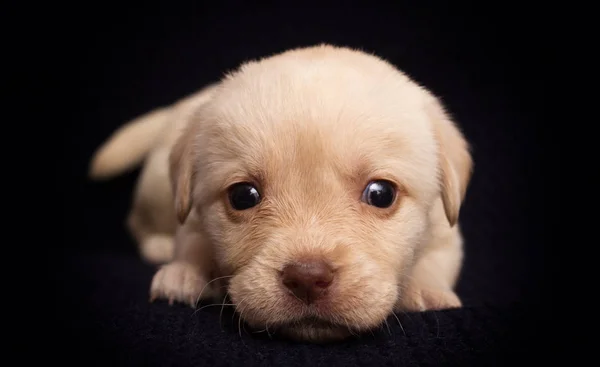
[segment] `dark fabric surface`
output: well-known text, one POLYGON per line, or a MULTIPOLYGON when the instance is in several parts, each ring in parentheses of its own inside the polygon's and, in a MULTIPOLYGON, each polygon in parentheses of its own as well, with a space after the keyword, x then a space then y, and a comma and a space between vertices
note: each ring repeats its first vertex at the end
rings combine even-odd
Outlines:
POLYGON ((66 285, 70 293, 61 299, 61 307, 69 309, 70 357, 81 363, 97 365, 162 366, 237 366, 241 365, 322 366, 347 366, 362 365, 379 366, 504 365, 509 361, 521 363, 523 357, 530 357, 539 341, 534 329, 538 324, 539 313, 534 313, 523 302, 497 303, 473 303, 460 310, 399 314, 398 319, 390 317, 381 329, 341 343, 319 346, 287 341, 266 333, 253 333, 245 329, 230 309, 217 306, 206 307, 200 306, 199 311, 180 305, 168 306, 165 302, 148 303, 147 287, 152 275, 152 269, 140 263, 134 256, 97 253, 73 257, 71 272, 61 279, 61 284, 66 285))
POLYGON ((68 85, 66 97, 76 102, 62 116, 64 163, 56 168, 56 183, 62 195, 63 216, 55 218, 63 231, 61 259, 50 272, 54 288, 52 304, 57 327, 64 331, 64 340, 56 340, 61 361, 74 360, 82 365, 175 366, 318 365, 339 366, 368 365, 372 366, 509 365, 538 356, 547 335, 540 331, 548 312, 541 300, 545 284, 548 241, 544 239, 544 224, 548 214, 541 182, 542 139, 546 130, 540 129, 544 84, 540 82, 537 53, 542 42, 543 27, 534 27, 524 8, 512 10, 486 4, 485 9, 471 6, 421 7, 316 8, 309 10, 249 6, 227 1, 215 9, 190 9, 173 16, 163 9, 130 10, 96 9, 93 17, 73 17, 65 22, 64 69, 55 68, 56 85, 68 85), (303 345, 245 331, 230 310, 212 306, 195 312, 184 306, 148 302, 148 288, 154 270, 140 261, 123 224, 138 170, 104 183, 89 183, 85 177, 91 153, 121 123, 160 105, 169 103, 220 77, 224 72, 242 61, 293 47, 325 41, 365 49, 388 59, 442 98, 472 144, 476 168, 460 218, 466 242, 466 260, 457 289, 466 306, 459 310, 404 314, 388 319, 388 326, 355 340, 327 346, 303 345))

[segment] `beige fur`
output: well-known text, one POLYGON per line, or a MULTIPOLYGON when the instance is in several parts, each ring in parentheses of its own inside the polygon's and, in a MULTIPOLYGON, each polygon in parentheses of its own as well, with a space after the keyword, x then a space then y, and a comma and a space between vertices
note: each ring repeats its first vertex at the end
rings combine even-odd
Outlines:
MULTIPOLYGON (((198 298, 215 297, 221 303, 226 292, 245 322, 256 329, 278 331, 299 339, 315 341, 333 340, 380 326, 393 311, 461 307, 461 302, 453 290, 462 262, 462 238, 457 222, 473 166, 467 143, 436 97, 381 58, 355 50, 325 45, 292 50, 245 64, 217 84, 159 113, 166 128, 157 135, 150 118, 145 121, 147 132, 138 134, 150 147, 128 224, 148 261, 169 262, 157 271, 150 288, 151 297, 195 304, 198 298), (306 259, 324 260, 336 275, 324 298, 309 306, 299 301, 281 284, 281 271, 285 265, 306 259), (387 179, 398 189, 394 204, 384 209, 366 204, 361 198, 364 188, 374 179, 387 179), (261 201, 250 209, 235 211, 230 204, 227 193, 232 183, 252 182, 261 194, 261 201), (170 238, 174 235, 176 248, 173 255, 170 238)), ((139 161, 136 157, 125 164, 106 147, 93 165, 99 177, 139 161)), ((124 157, 139 156, 137 144, 124 157)))
POLYGON ((198 106, 208 101, 216 85, 210 85, 191 96, 170 106, 157 109, 135 119, 116 131, 103 146, 99 148, 92 158, 89 174, 94 180, 106 180, 134 167, 139 163, 144 162, 135 191, 131 210, 127 219, 127 226, 138 245, 142 258, 151 263, 158 264, 166 263, 172 259, 174 250, 174 236, 177 226, 177 221, 173 207, 173 196, 169 178, 169 154, 172 146, 198 106))

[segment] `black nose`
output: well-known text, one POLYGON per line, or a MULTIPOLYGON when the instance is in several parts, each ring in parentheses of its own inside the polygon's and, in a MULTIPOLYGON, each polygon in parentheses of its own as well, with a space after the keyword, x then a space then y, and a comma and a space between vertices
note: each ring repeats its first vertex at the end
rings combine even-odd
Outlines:
POLYGON ((323 296, 326 290, 334 280, 334 274, 331 268, 323 261, 308 261, 290 264, 285 266, 282 273, 282 283, 298 298, 308 304, 309 304, 323 296))

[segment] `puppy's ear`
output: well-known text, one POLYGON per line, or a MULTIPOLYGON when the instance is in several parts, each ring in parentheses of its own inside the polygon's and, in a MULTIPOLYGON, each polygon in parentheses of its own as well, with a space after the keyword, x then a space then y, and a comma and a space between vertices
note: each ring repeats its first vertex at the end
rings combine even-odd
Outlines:
POLYGON ((194 173, 194 162, 193 139, 195 130, 193 124, 189 124, 182 132, 172 148, 169 157, 169 169, 171 184, 175 201, 175 210, 179 223, 183 224, 187 218, 192 208, 192 184, 194 173))
POLYGON ((192 192, 193 182, 195 174, 195 161, 197 150, 194 140, 198 135, 201 124, 194 120, 200 111, 212 97, 220 83, 213 83, 200 90, 200 91, 177 104, 179 120, 172 123, 178 126, 184 126, 179 136, 171 149, 169 157, 169 170, 171 185, 175 202, 175 210, 177 218, 180 224, 183 224, 189 215, 192 207, 192 192))
POLYGON ((467 187, 472 175, 473 163, 469 145, 463 135, 437 98, 433 96, 429 96, 426 108, 434 127, 434 131, 439 149, 440 172, 441 194, 447 219, 451 226, 454 226, 458 220, 460 208, 466 193, 467 187))

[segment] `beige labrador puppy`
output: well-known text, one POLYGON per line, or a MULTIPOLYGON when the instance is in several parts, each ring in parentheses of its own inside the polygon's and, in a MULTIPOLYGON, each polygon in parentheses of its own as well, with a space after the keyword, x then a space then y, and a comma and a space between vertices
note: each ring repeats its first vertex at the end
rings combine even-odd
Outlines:
POLYGON ((462 265, 462 238, 457 221, 473 167, 468 144, 437 98, 381 58, 355 50, 325 45, 296 49, 242 65, 220 82, 177 104, 154 112, 127 126, 95 157, 92 166, 93 177, 109 177, 147 157, 128 222, 146 259, 157 262, 170 261, 156 272, 150 288, 151 297, 195 304, 199 298, 228 296, 243 320, 255 329, 275 331, 303 340, 322 341, 335 340, 380 326, 392 312, 461 307, 461 302, 453 290, 462 265))

